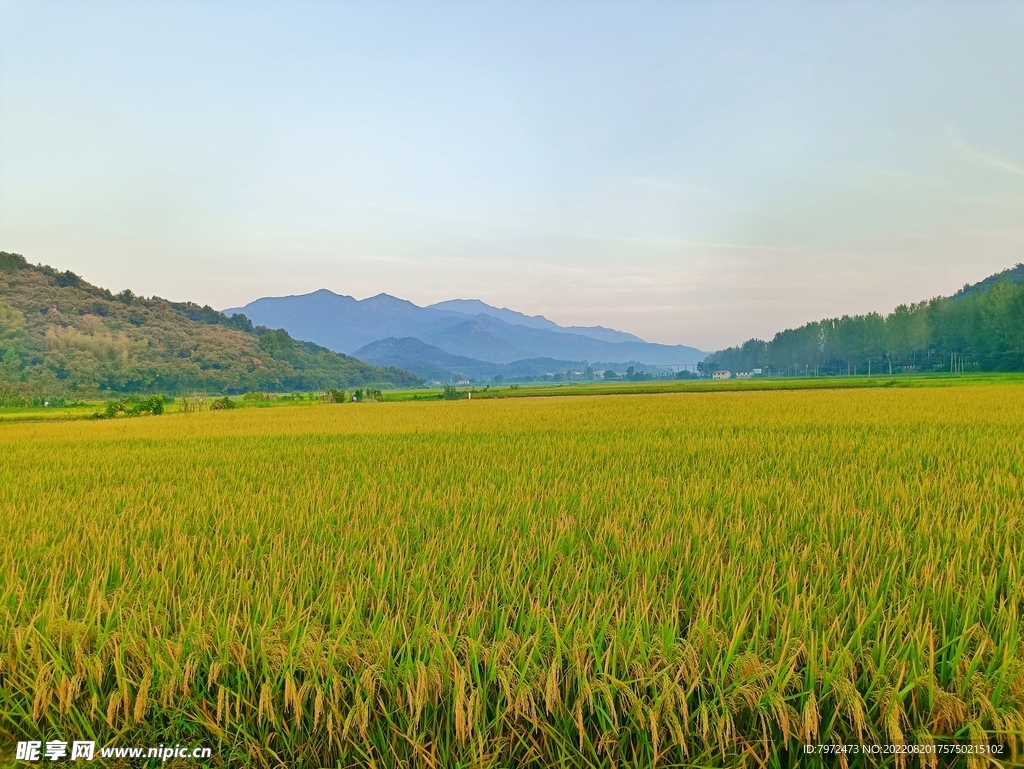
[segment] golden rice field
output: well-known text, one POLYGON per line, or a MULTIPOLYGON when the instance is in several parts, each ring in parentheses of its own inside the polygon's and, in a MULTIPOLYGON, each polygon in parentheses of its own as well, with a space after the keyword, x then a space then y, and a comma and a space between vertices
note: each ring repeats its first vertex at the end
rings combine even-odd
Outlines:
POLYGON ((850 755, 824 759, 806 755, 804 744, 1002 744, 1002 766, 1024 755, 1024 650, 1019 623, 1024 601, 1024 385, 916 389, 682 394, 283 407, 90 422, 0 425, 0 736, 6 761, 16 739, 95 739, 105 743, 210 745, 217 764, 234 766, 533 767, 993 765, 988 758, 850 755))

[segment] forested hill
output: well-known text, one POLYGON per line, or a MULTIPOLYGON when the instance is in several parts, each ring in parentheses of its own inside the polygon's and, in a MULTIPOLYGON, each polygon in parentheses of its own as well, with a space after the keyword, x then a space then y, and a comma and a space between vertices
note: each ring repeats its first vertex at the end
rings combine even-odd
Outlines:
POLYGON ((20 255, 0 252, 0 393, 88 396, 101 392, 179 392, 196 390, 222 392, 314 390, 355 386, 414 386, 420 379, 401 369, 375 367, 307 342, 294 341, 285 331, 254 327, 242 314, 229 318, 209 307, 136 296, 126 290, 116 295, 88 283, 73 273, 30 264, 20 255))
POLYGON ((721 369, 745 373, 759 367, 768 373, 804 374, 813 372, 834 374, 900 371, 1024 371, 1024 265, 1019 265, 965 288, 951 297, 941 297, 911 305, 902 305, 886 316, 876 313, 823 320, 777 333, 770 342, 752 338, 741 345, 713 353, 699 366, 706 372, 721 369))
POLYGON ((1008 282, 1016 284, 1024 281, 1024 264, 1017 264, 1015 267, 1007 269, 992 275, 977 283, 965 285, 962 289, 955 294, 954 298, 970 295, 979 292, 986 291, 998 282, 1008 282))

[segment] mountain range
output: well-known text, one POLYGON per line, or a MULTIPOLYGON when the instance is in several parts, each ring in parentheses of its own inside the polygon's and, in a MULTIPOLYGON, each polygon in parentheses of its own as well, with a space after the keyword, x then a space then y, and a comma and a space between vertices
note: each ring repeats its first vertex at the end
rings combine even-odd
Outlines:
POLYGON ((566 372, 584 375, 589 365, 586 361, 570 361, 547 358, 524 359, 508 363, 494 363, 452 354, 412 337, 398 339, 391 337, 368 344, 356 352, 356 357, 373 365, 381 365, 379 361, 388 361, 387 366, 396 366, 413 372, 428 381, 460 380, 464 378, 474 381, 501 378, 508 381, 541 379, 556 372, 566 372))
POLYGON ((542 316, 531 316, 475 300, 451 300, 423 307, 383 293, 361 300, 322 289, 307 295, 261 298, 242 307, 224 310, 225 315, 243 314, 256 324, 282 328, 294 336, 378 365, 402 367, 428 379, 444 380, 457 373, 468 377, 523 376, 599 364, 603 367, 624 367, 630 363, 658 366, 693 365, 708 355, 692 346, 652 344, 634 335, 603 327, 561 326, 542 316))

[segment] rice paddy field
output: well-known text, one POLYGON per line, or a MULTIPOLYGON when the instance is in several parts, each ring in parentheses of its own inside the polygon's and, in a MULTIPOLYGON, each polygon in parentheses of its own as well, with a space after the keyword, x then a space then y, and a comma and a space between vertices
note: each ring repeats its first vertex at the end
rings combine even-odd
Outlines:
POLYGON ((1012 766, 1024 760, 1024 649, 1019 628, 1024 601, 1024 385, 978 384, 970 387, 698 393, 291 406, 111 420, 0 425, 0 746, 10 760, 17 740, 83 739, 122 745, 190 744, 211 746, 214 765, 427 767, 876 766, 1012 766), (885 752, 890 745, 913 745, 916 752, 885 752))

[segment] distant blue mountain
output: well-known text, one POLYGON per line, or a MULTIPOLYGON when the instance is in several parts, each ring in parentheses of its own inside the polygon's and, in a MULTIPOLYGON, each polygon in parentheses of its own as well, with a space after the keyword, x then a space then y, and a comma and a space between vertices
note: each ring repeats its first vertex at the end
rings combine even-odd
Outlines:
POLYGON ((530 316, 504 308, 496 308, 478 300, 467 300, 457 299, 437 303, 427 307, 455 311, 470 316, 485 314, 503 321, 511 325, 521 325, 531 328, 573 333, 611 342, 644 342, 641 338, 631 334, 599 326, 591 327, 583 327, 577 326, 563 327, 541 316, 530 316))
POLYGON ((691 347, 648 343, 633 335, 601 327, 562 327, 541 316, 529 316, 503 308, 496 308, 476 300, 453 300, 423 307, 383 293, 361 301, 323 289, 306 295, 261 298, 243 307, 224 310, 225 314, 243 313, 255 324, 284 329, 295 338, 314 342, 336 351, 351 354, 379 340, 412 338, 452 355, 498 364, 541 358, 563 361, 637 362, 650 365, 673 365, 692 364, 704 359, 706 353, 691 347))
MULTIPOLYGON (((376 341, 356 351, 354 357, 373 366, 375 361, 403 361, 401 368, 414 373, 426 380, 446 382, 456 377, 479 381, 491 379, 499 374, 507 380, 518 378, 538 378, 546 374, 565 371, 583 371, 587 365, 581 362, 537 358, 500 364, 452 354, 414 338, 401 339, 391 338, 376 341)), ((397 365, 390 362, 386 365, 397 365)))

